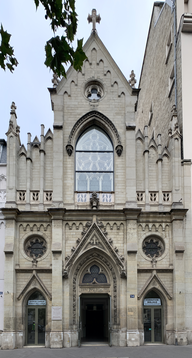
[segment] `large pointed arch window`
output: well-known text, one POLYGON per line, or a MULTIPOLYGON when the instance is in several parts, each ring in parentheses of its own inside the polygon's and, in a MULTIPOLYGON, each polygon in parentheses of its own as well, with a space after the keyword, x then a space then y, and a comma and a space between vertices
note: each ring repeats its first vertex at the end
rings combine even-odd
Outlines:
POLYGON ((76 191, 81 192, 113 192, 113 175, 114 171, 113 158, 113 146, 111 141, 107 134, 102 130, 98 127, 92 126, 81 135, 77 143, 76 148, 76 191))

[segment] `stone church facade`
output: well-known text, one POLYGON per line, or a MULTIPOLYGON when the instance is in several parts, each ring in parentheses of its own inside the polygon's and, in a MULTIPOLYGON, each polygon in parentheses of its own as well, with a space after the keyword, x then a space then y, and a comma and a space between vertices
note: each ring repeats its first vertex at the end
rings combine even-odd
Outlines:
POLYGON ((84 50, 87 56, 81 72, 76 72, 72 67, 59 83, 55 77, 54 87, 49 89, 54 117, 53 132, 50 128, 45 134, 42 124, 40 136, 33 139, 29 133, 27 149, 20 141, 15 104, 13 102, 7 137, 7 202, 3 214, 6 220, 5 245, 5 272, 4 331, 2 337, 2 349, 21 348, 26 345, 44 345, 51 348, 73 347, 88 341, 106 342, 110 345, 121 346, 137 346, 146 343, 186 344, 192 342, 192 330, 186 330, 184 321, 185 313, 185 242, 186 236, 185 223, 189 207, 187 198, 191 189, 189 162, 181 162, 181 135, 178 124, 176 111, 170 112, 170 132, 167 127, 168 145, 162 145, 160 132, 155 140, 154 135, 149 136, 147 128, 136 128, 136 113, 139 90, 127 81, 94 30, 85 45, 84 50))

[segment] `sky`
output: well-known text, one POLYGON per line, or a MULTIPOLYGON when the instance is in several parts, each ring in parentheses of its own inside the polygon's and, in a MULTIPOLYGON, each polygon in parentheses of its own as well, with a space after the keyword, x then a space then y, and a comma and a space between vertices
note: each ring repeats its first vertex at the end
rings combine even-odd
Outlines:
MULTIPOLYGON (((0 138, 6 139, 10 116, 10 107, 13 100, 16 103, 17 123, 20 127, 20 132, 21 144, 27 145, 27 133, 30 132, 33 140, 36 134, 40 140, 40 125, 45 124, 45 133, 49 128, 53 129, 53 112, 51 108, 50 95, 47 88, 52 87, 52 72, 44 65, 45 57, 44 45, 53 35, 49 25, 49 21, 45 19, 45 14, 42 6, 36 11, 34 0, 0 0, 0 23, 2 23, 5 30, 12 34, 10 43, 14 48, 16 57, 19 64, 13 73, 0 69, 0 138)), ((128 80, 132 69, 135 72, 137 81, 136 86, 138 85, 147 37, 154 0, 76 0, 76 11, 78 15, 78 28, 74 46, 76 47, 77 39, 84 38, 84 44, 92 32, 92 24, 88 24, 87 17, 94 7, 101 16, 101 22, 97 26, 97 31, 99 36, 106 47, 125 76, 128 80)), ((59 34, 62 35, 61 29, 59 34)))

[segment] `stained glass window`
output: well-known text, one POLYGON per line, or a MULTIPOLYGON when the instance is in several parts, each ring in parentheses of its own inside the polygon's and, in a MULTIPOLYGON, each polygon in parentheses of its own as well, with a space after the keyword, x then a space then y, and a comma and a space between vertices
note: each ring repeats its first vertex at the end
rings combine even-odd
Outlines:
POLYGON ((107 134, 98 127, 92 126, 85 132, 82 135, 78 141, 76 148, 76 191, 96 191, 96 192, 100 191, 109 192, 113 191, 113 146, 107 134))
POLYGON ((100 273, 100 270, 98 266, 96 265, 92 265, 90 269, 90 273, 85 274, 83 278, 82 283, 100 283, 107 283, 107 280, 106 276, 102 273, 100 273))

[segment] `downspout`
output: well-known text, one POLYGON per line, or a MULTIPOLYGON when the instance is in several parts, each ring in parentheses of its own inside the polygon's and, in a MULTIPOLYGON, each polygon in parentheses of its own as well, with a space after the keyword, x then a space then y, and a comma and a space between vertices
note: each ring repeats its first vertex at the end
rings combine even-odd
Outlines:
POLYGON ((173 0, 173 4, 174 20, 174 70, 175 86, 175 104, 177 110, 177 53, 176 49, 177 45, 177 26, 176 9, 176 0, 173 0))

